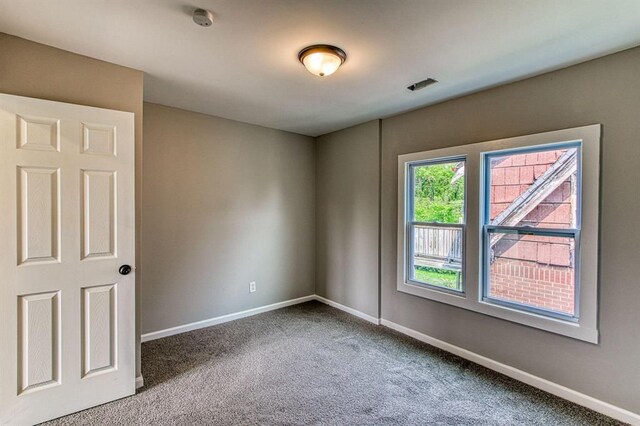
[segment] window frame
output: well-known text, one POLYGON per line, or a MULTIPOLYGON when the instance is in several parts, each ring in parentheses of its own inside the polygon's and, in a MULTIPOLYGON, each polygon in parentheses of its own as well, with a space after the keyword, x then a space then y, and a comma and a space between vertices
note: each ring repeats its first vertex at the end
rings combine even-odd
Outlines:
POLYGON ((543 330, 592 343, 598 343, 598 257, 600 182, 600 148, 601 124, 580 127, 413 153, 398 155, 397 271, 397 291, 543 330), (577 318, 573 320, 552 316, 501 304, 483 298, 485 266, 484 231, 485 206, 483 202, 486 198, 484 155, 502 151, 524 150, 578 142, 582 145, 579 158, 581 175, 578 180, 581 194, 577 200, 580 217, 578 240, 576 240, 575 273, 577 284, 575 298, 577 318), (464 293, 443 291, 439 286, 435 289, 413 283, 409 279, 407 216, 407 180, 409 164, 437 160, 465 158, 465 230, 463 234, 463 269, 464 293))
POLYGON ((423 222, 415 220, 415 205, 414 201, 415 179, 415 175, 414 171, 416 167, 451 163, 458 162, 462 162, 466 165, 466 156, 453 156, 455 157, 438 158, 408 163, 406 192, 405 197, 407 201, 405 222, 407 227, 406 232, 408 236, 406 242, 407 282, 415 286, 423 286, 435 291, 440 291, 457 295, 464 295, 465 291, 465 280, 466 276, 465 265, 466 250, 465 249, 467 213, 466 198, 467 191, 466 168, 463 176, 464 184, 463 212, 463 223, 431 222, 423 222), (414 265, 413 261, 414 257, 414 231, 416 226, 459 228, 462 233, 462 248, 461 271, 462 280, 461 285, 461 290, 454 290, 432 284, 426 283, 412 279, 414 265))
POLYGON ((496 150, 482 153, 483 181, 483 196, 481 201, 482 239, 481 253, 482 257, 482 300, 485 302, 567 321, 575 322, 579 321, 580 300, 579 296, 580 282, 580 233, 582 213, 581 203, 582 195, 582 140, 538 145, 531 147, 496 150), (491 193, 491 159, 497 157, 565 149, 577 149, 576 156, 577 165, 576 174, 576 219, 575 228, 541 228, 518 226, 490 225, 491 193), (490 283, 490 240, 489 235, 491 231, 500 231, 522 235, 535 235, 557 237, 573 237, 575 246, 574 259, 574 315, 569 315, 554 311, 509 301, 489 297, 490 283))

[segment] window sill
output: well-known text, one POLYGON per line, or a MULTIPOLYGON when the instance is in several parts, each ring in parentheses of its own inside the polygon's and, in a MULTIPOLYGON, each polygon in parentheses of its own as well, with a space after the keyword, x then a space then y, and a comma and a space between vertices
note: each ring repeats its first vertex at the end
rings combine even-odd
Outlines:
POLYGON ((402 281, 398 281, 397 291, 415 296, 458 307, 493 317, 569 337, 598 345, 599 334, 597 329, 588 328, 576 322, 558 319, 530 312, 518 310, 486 301, 474 300, 463 293, 455 294, 413 284, 402 281))

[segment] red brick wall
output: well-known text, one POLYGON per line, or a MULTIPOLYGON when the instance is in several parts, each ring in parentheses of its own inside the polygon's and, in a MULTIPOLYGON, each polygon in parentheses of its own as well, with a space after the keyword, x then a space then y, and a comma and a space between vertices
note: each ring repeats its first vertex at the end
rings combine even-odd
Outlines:
POLYGON ((535 262, 523 262, 510 259, 497 259, 491 266, 491 296, 500 299, 514 301, 569 314, 574 314, 574 270, 566 267, 548 266, 541 269, 535 262))
MULTIPOLYGON (((508 300, 571 314, 574 312, 574 274, 572 262, 573 242, 568 239, 534 236, 518 236, 506 235, 495 244, 490 273, 491 285, 490 295, 496 298, 508 300)), ((496 218, 504 210, 556 161, 566 150, 548 151, 548 152, 513 155, 496 159, 492 165, 491 180, 491 220, 496 218)), ((572 197, 572 183, 569 179, 563 183, 524 218, 519 225, 529 225, 537 227, 568 228, 573 226, 572 197)))

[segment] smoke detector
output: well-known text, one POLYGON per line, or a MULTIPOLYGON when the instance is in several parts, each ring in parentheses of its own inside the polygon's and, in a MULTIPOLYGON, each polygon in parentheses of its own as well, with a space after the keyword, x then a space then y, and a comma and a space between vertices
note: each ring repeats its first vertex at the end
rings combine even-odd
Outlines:
POLYGON ((210 11, 202 9, 196 9, 193 13, 193 21, 197 24, 204 27, 208 27, 212 25, 213 21, 213 15, 210 11))

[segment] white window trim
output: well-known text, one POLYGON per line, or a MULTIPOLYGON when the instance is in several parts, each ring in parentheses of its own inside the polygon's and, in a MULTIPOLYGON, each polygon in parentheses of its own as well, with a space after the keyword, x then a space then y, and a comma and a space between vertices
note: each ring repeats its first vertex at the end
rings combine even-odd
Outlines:
POLYGON ((598 344, 598 233, 600 166, 600 146, 601 124, 593 125, 434 150, 398 156, 398 229, 397 252, 397 290, 406 293, 566 336, 598 344), (580 246, 577 275, 580 280, 580 289, 577 295, 580 308, 580 317, 575 321, 563 320, 499 305, 482 300, 482 213, 484 196, 483 153, 552 144, 573 142, 581 140, 582 181, 580 246), (465 195, 466 225, 463 262, 464 293, 456 294, 414 284, 408 281, 406 226, 408 198, 405 187, 409 163, 439 159, 466 157, 465 170, 465 195))

